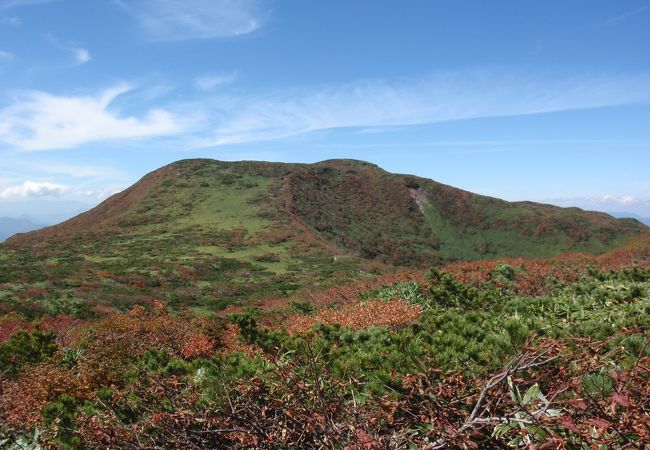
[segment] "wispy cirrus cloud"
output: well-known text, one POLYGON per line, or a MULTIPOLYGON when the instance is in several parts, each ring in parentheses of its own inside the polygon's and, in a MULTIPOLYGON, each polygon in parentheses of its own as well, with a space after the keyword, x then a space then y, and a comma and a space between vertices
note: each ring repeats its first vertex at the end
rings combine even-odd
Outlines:
POLYGON ((48 38, 52 45, 59 49, 63 50, 71 54, 73 57, 76 65, 81 65, 89 62, 92 58, 91 54, 89 50, 80 46, 76 43, 63 43, 51 35, 47 35, 48 38))
MULTIPOLYGON (((359 128, 363 133, 397 131, 404 127, 450 121, 537 114, 650 102, 650 75, 626 76, 586 76, 567 78, 549 77, 493 71, 439 73, 417 79, 359 81, 340 85, 300 88, 244 94, 203 91, 195 97, 174 104, 168 99, 153 98, 152 102, 167 102, 165 108, 155 108, 136 116, 125 116, 111 106, 115 99, 130 91, 130 87, 122 86, 90 96, 58 96, 43 92, 28 92, 18 97, 14 104, 0 110, 0 140, 20 149, 37 150, 72 147, 91 142, 113 139, 138 139, 143 137, 174 136, 173 145, 185 148, 205 148, 231 144, 281 139, 308 133, 345 128, 359 128)), ((131 102, 142 93, 137 91, 129 94, 131 102)))
POLYGON ((639 8, 632 10, 628 11, 617 16, 611 18, 604 23, 611 24, 623 21, 635 16, 642 14, 650 10, 650 5, 646 5, 639 8))
POLYGON ((136 139, 173 134, 182 130, 183 121, 164 109, 151 109, 139 117, 122 115, 117 111, 111 110, 111 106, 117 98, 133 89, 125 83, 94 95, 82 96, 58 96, 39 91, 28 91, 18 96, 13 104, 0 110, 0 141, 19 149, 28 150, 39 150, 69 148, 91 142, 107 140, 136 139))
POLYGON ((67 179, 71 178, 78 179, 104 180, 108 179, 113 180, 120 180, 128 177, 125 172, 114 167, 103 164, 90 164, 48 161, 46 162, 28 162, 23 165, 27 168, 30 173, 36 173, 52 175, 67 179))
POLYGON ((0 51, 0 64, 1 64, 9 62, 14 59, 14 55, 11 53, 4 51, 0 51))
POLYGON ((227 85, 232 83, 236 80, 237 76, 236 72, 229 72, 225 73, 208 74, 202 75, 195 78, 194 83, 196 88, 203 91, 209 91, 219 86, 227 85))
POLYGON ((193 39, 219 38, 240 36, 252 33, 262 26, 267 17, 267 11, 260 0, 115 0, 126 12, 135 17, 147 35, 154 40, 167 41, 193 39))
POLYGON ((4 200, 11 199, 21 199, 42 197, 49 196, 59 197, 69 191, 70 187, 66 185, 48 182, 28 180, 19 185, 8 187, 0 190, 0 199, 4 200))
POLYGON ((17 17, 10 16, 6 16, 4 17, 0 17, 0 24, 5 25, 7 25, 15 27, 22 25, 22 20, 17 17))
POLYGON ((514 116, 594 108, 637 103, 650 101, 650 75, 630 76, 587 76, 564 78, 555 78, 496 71, 478 71, 474 72, 445 72, 418 79, 360 81, 343 85, 296 89, 236 97, 232 96, 214 97, 203 102, 203 107, 214 119, 214 132, 197 145, 206 147, 245 142, 282 138, 315 131, 351 127, 361 127, 367 131, 373 127, 394 127, 492 117, 514 116))
POLYGON ((39 4, 50 3, 58 0, 4 0, 0 2, 0 10, 10 9, 16 7, 26 6, 39 4))

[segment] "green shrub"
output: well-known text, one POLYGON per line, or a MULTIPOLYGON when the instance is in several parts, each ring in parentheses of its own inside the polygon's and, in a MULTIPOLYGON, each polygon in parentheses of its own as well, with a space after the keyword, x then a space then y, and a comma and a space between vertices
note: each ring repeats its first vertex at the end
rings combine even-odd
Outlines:
POLYGON ((516 271, 514 267, 505 263, 499 263, 497 267, 491 272, 491 275, 494 280, 500 281, 511 282, 515 280, 516 275, 516 271))
POLYGON ((433 267, 429 273, 429 277, 430 285, 428 293, 432 303, 442 307, 450 307, 469 308, 476 305, 479 296, 479 292, 476 288, 470 287, 457 280, 451 275, 445 272, 440 271, 433 267))
POLYGON ((608 397, 611 393, 613 388, 613 380, 607 373, 593 373, 585 376, 582 381, 581 385, 583 390, 587 395, 596 399, 600 399, 608 397))
POLYGON ((62 394, 57 401, 47 403, 43 408, 42 413, 44 424, 49 429, 52 434, 49 438, 57 444, 57 448, 64 449, 70 449, 77 448, 79 443, 79 438, 74 435, 74 421, 76 414, 76 406, 75 399, 67 394, 62 394))
POLYGON ((55 336, 51 333, 42 333, 37 330, 32 332, 20 331, 16 333, 5 343, 0 345, 0 374, 7 373, 14 376, 21 368, 25 364, 38 362, 53 355, 57 349, 55 342, 55 336))
POLYGON ((297 313, 309 316, 313 316, 316 311, 313 303, 309 302, 292 301, 289 306, 290 309, 297 313))
POLYGON ((398 298, 415 304, 420 304, 424 306, 428 306, 426 295, 419 283, 413 282, 398 282, 391 285, 369 291, 363 292, 360 294, 360 298, 365 300, 372 299, 378 299, 388 301, 398 298))

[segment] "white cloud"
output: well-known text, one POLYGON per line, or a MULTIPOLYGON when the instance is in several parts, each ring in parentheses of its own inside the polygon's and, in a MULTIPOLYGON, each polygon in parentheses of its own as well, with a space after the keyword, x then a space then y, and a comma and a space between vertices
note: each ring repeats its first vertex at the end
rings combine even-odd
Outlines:
POLYGON ((0 24, 8 25, 16 27, 22 25, 22 21, 19 18, 11 16, 7 16, 5 17, 0 17, 0 24))
POLYGON ((12 59, 13 61, 14 55, 8 52, 2 51, 0 51, 0 64, 2 64, 11 61, 12 59))
POLYGON ((29 172, 36 172, 53 175, 63 175, 69 178, 90 178, 94 180, 107 179, 118 179, 127 177, 124 172, 113 167, 102 165, 94 165, 58 162, 46 161, 48 162, 30 163, 32 162, 23 165, 29 169, 29 172))
POLYGON ((58 39, 51 35, 47 35, 49 41, 57 48, 65 51, 70 53, 74 59, 76 65, 81 65, 89 62, 92 58, 90 51, 87 49, 79 46, 74 43, 61 43, 58 39))
MULTIPOLYGON (((358 81, 342 85, 298 88, 242 95, 215 89, 212 94, 198 93, 196 98, 182 101, 165 107, 128 115, 117 109, 114 100, 120 96, 120 104, 139 108, 150 101, 163 102, 156 94, 149 100, 145 90, 134 90, 124 85, 88 96, 58 96, 43 92, 29 92, 18 96, 14 104, 0 110, 0 141, 20 149, 37 150, 73 147, 91 142, 114 139, 126 140, 139 138, 175 135, 175 140, 166 143, 179 147, 202 148, 230 144, 286 138, 307 133, 339 128, 354 128, 364 133, 383 132, 406 126, 481 118, 525 115, 650 102, 650 75, 597 77, 591 76, 564 78, 492 70, 486 71, 437 73, 418 79, 358 81)), ((234 74, 217 75, 196 78, 197 87, 208 89, 230 81, 234 74)))
POLYGON ((19 185, 6 188, 0 190, 0 199, 27 198, 31 198, 49 196, 60 196, 68 192, 70 188, 66 185, 56 184, 48 182, 39 182, 28 180, 19 185))
POLYGON ((135 17, 149 36, 156 40, 176 40, 210 38, 231 37, 252 33, 263 24, 265 17, 265 12, 259 0, 114 0, 130 14, 135 17))
POLYGON ((216 87, 233 83, 237 76, 235 72, 230 73, 214 74, 207 75, 203 75, 198 77, 194 80, 195 86, 197 88, 204 91, 208 91, 213 89, 216 87))
POLYGON ((631 17, 644 13, 650 9, 650 5, 646 5, 641 7, 624 13, 609 19, 604 24, 611 24, 629 19, 631 17))
POLYGON ((574 206, 589 210, 616 212, 628 212, 637 214, 646 217, 650 216, 650 198, 627 195, 615 195, 608 194, 598 197, 570 197, 547 199, 541 201, 565 207, 574 206))
POLYGON ((601 200, 602 203, 608 203, 617 204, 623 206, 628 206, 633 205, 641 201, 631 196, 620 196, 604 195, 601 200))
POLYGON ((109 187, 96 190, 87 190, 80 192, 81 195, 87 198, 95 200, 103 200, 107 198, 124 190, 124 187, 109 187))
POLYGON ((78 48, 74 49, 70 49, 73 53, 78 64, 80 65, 90 61, 92 58, 89 51, 87 49, 81 48, 78 48))
POLYGON ((174 134, 182 130, 182 122, 169 112, 161 109, 151 109, 140 117, 120 115, 109 108, 116 98, 130 91, 130 86, 120 85, 102 92, 94 96, 56 96, 42 91, 30 91, 19 97, 14 104, 0 110, 0 141, 24 150, 39 150, 69 148, 90 142, 109 140, 142 138, 174 134))
POLYGON ((273 93, 243 97, 217 97, 204 104, 209 116, 218 118, 213 136, 202 141, 200 147, 282 138, 313 131, 347 127, 392 127, 491 117, 513 116, 610 106, 650 101, 650 76, 626 77, 586 77, 550 80, 543 77, 495 71, 455 72, 439 73, 423 79, 361 81, 340 86, 294 89, 273 93))
POLYGON ((14 7, 26 6, 40 4, 49 3, 57 0, 3 0, 0 4, 0 10, 13 8, 14 7))

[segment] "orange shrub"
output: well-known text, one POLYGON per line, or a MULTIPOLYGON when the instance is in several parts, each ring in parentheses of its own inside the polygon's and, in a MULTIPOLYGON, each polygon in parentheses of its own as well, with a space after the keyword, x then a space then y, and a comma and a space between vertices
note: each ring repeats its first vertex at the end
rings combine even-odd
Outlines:
POLYGON ((308 331, 316 324, 336 324, 353 329, 363 329, 373 326, 397 326, 409 324, 417 319, 421 313, 421 307, 404 301, 400 299, 394 299, 389 301, 372 301, 365 303, 346 304, 339 309, 323 309, 313 316, 293 316, 288 322, 287 330, 291 333, 300 333, 308 331))

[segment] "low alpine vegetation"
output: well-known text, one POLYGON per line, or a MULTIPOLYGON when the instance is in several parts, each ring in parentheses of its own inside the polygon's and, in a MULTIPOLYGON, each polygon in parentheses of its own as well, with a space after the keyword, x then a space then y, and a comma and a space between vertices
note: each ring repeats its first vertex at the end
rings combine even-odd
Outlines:
POLYGON ((638 268, 609 271, 590 269, 576 281, 550 283, 541 295, 522 294, 518 280, 529 275, 525 269, 501 261, 469 285, 449 272, 433 269, 420 281, 397 281, 361 291, 347 303, 316 304, 298 299, 283 309, 267 311, 248 309, 224 318, 174 315, 163 306, 151 309, 135 307, 130 313, 80 325, 58 334, 42 333, 36 323, 30 331, 18 331, 0 349, 3 367, 0 399, 4 443, 18 447, 32 441, 51 448, 345 448, 639 448, 649 441, 650 348, 647 336, 650 324, 650 270, 638 268), (407 317, 389 317, 397 311, 407 317))

